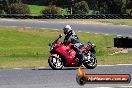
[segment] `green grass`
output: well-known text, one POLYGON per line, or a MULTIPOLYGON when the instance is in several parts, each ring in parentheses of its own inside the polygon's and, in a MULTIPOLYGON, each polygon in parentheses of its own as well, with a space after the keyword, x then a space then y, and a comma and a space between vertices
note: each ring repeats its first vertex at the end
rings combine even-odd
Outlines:
MULTIPOLYGON (((41 15, 41 11, 47 7, 48 6, 44 6, 32 5, 28 5, 31 13, 33 15, 41 15)), ((59 8, 62 14, 67 14, 67 13, 66 9, 59 8)))
POLYGON ((42 6, 32 5, 28 5, 30 10, 31 14, 36 15, 40 15, 41 14, 41 10, 45 9, 46 7, 47 6, 42 6))
MULTIPOLYGON (((33 67, 44 66, 48 66, 47 60, 49 55, 49 48, 48 43, 53 41, 62 31, 49 30, 45 29, 35 29, 25 28, 21 28, 9 27, 11 28, 5 27, 0 27, 0 66, 1 68, 16 67, 33 67)), ((77 33, 83 43, 87 43, 89 41, 94 42, 97 47, 97 51, 96 55, 98 60, 98 64, 119 64, 124 63, 124 64, 128 63, 132 63, 132 54, 119 54, 111 56, 109 54, 113 53, 115 51, 106 47, 112 47, 113 45, 113 37, 115 36, 111 36, 99 34, 93 34, 81 32, 79 32, 77 33)))
POLYGON ((94 11, 95 10, 89 10, 89 14, 88 12, 89 15, 93 15, 94 11))
POLYGON ((64 8, 60 8, 61 13, 65 15, 69 13, 67 13, 67 8, 62 9, 64 8))

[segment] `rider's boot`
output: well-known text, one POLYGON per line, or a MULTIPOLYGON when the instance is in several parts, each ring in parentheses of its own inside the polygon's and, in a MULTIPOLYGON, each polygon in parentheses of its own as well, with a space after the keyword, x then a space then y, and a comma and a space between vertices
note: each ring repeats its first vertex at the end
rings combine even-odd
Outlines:
POLYGON ((79 51, 78 54, 80 62, 81 61, 83 61, 84 55, 83 57, 83 53, 79 51))

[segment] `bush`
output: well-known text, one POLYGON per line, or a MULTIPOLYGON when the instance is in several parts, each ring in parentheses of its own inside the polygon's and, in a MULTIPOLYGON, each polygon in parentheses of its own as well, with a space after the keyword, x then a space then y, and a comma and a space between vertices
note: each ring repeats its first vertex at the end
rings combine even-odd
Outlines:
POLYGON ((61 14, 60 9, 57 7, 53 5, 51 5, 49 6, 40 12, 43 14, 61 14))
POLYGON ((89 9, 88 5, 86 1, 80 1, 82 2, 75 3, 74 7, 73 8, 73 14, 88 14, 89 10, 89 9))
POLYGON ((128 9, 127 8, 126 13, 132 15, 132 9, 128 9))
POLYGON ((59 0, 48 0, 48 4, 51 5, 57 5, 57 1, 59 0))
POLYGON ((4 10, 0 10, 0 14, 6 14, 4 10))
POLYGON ((28 5, 20 3, 14 3, 10 5, 8 10, 8 14, 30 14, 30 9, 29 11, 28 5))
POLYGON ((9 4, 14 3, 21 3, 23 1, 21 0, 8 0, 9 4))

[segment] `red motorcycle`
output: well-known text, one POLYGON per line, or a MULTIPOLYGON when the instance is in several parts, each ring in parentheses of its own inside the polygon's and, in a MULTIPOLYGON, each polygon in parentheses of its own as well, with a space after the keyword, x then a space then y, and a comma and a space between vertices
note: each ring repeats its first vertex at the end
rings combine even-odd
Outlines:
POLYGON ((49 44, 50 48, 50 53, 51 53, 49 57, 48 62, 50 67, 55 70, 59 70, 63 68, 64 67, 78 67, 82 65, 83 64, 86 68, 91 69, 95 68, 97 65, 97 61, 95 55, 94 57, 95 51, 94 47, 95 48, 94 44, 93 44, 90 42, 89 42, 85 45, 81 47, 80 46, 80 50, 83 54, 83 60, 80 60, 78 54, 71 48, 72 44, 73 43, 66 44, 68 45, 60 44, 61 37, 63 36, 59 35, 59 37, 51 44, 49 44))

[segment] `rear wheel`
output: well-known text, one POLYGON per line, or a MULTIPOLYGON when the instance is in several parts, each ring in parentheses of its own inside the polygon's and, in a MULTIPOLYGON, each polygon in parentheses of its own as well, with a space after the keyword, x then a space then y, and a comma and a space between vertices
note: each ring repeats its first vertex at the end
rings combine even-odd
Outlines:
POLYGON ((59 58, 52 56, 50 58, 49 56, 48 62, 50 67, 55 70, 61 70, 63 68, 63 64, 62 57, 61 59, 59 55, 59 58))
POLYGON ((87 56, 88 58, 86 61, 85 59, 83 63, 84 65, 87 69, 94 69, 97 65, 97 61, 95 56, 91 53, 88 54, 91 56, 87 56))

